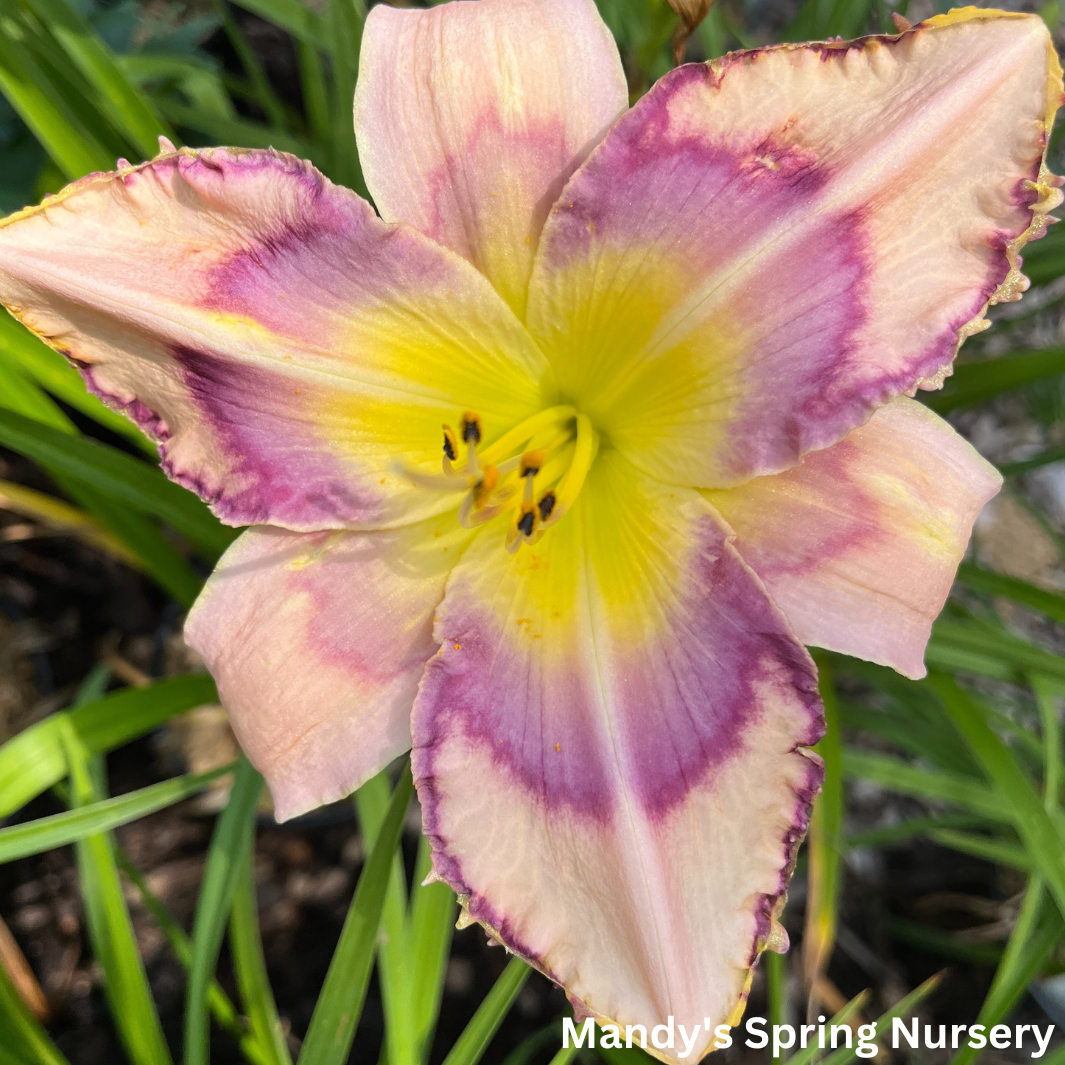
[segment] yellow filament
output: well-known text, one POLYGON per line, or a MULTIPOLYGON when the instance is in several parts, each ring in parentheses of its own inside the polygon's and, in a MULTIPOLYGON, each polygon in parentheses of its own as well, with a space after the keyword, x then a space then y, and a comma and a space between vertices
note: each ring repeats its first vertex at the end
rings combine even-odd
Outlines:
POLYGON ((576 408, 566 405, 560 405, 546 409, 527 419, 507 432, 481 453, 480 458, 483 464, 497 464, 512 452, 527 442, 538 432, 547 427, 553 427, 577 416, 576 408))

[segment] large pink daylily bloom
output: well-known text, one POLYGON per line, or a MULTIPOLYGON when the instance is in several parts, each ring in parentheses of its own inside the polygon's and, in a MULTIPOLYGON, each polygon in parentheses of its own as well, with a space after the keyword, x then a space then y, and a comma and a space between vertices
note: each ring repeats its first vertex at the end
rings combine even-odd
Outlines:
POLYGON ((246 531, 224 557, 190 616, 186 633, 215 676, 241 744, 268 779, 281 819, 344 795, 409 747, 436 873, 458 891, 467 915, 566 989, 579 1015, 650 1027, 670 1016, 698 1035, 690 1061, 709 1050, 714 1025, 739 1016, 759 952, 787 944, 777 918, 822 769, 809 750, 824 728, 807 642, 923 675, 923 649, 981 505, 998 489, 999 476, 945 423, 907 395, 943 381, 961 340, 982 327, 987 305, 1020 296, 1019 252, 1061 197, 1043 162, 1047 133, 1062 96, 1061 71, 1039 18, 965 8, 891 37, 760 49, 674 70, 630 110, 616 47, 590 0, 481 0, 414 11, 375 6, 366 24, 354 117, 367 181, 379 211, 296 159, 270 151, 166 150, 150 163, 88 178, 0 224, 0 297, 19 319, 81 367, 90 386, 158 439, 165 470, 246 531))

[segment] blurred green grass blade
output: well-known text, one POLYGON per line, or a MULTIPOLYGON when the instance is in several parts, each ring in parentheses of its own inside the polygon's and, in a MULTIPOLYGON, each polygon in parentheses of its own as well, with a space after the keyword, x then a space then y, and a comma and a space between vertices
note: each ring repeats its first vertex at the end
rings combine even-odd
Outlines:
POLYGON ((101 400, 88 391, 81 376, 66 358, 51 348, 12 318, 8 312, 0 307, 0 357, 14 362, 41 387, 65 403, 134 443, 152 457, 157 458, 156 446, 127 418, 105 406, 101 400))
POLYGON ((374 949, 385 901, 394 855, 400 842, 404 817, 413 792, 413 782, 408 761, 394 790, 373 849, 367 856, 331 963, 298 1059, 299 1065, 342 1065, 347 1059, 362 1010, 373 965, 374 949))
POLYGON ((807 989, 812 987, 827 967, 835 942, 841 877, 843 806, 841 725, 839 709, 831 667, 826 659, 818 657, 819 685, 825 711, 826 734, 815 748, 824 762, 824 784, 814 806, 807 839, 808 869, 808 893, 803 940, 803 965, 807 989))
POLYGON ((304 107, 312 135, 322 145, 329 143, 331 129, 328 94, 321 57, 317 47, 297 38, 295 42, 304 107))
POLYGON ((195 915, 192 938, 193 949, 186 995, 184 1065, 206 1065, 209 1054, 208 991, 217 962, 236 885, 236 864, 254 836, 256 810, 264 779, 243 756, 238 762, 228 802, 216 823, 207 855, 195 915))
POLYGON ((1002 798, 990 789, 959 775, 911 766, 889 756, 847 748, 843 753, 842 763, 845 776, 869 780, 900 793, 933 802, 955 804, 994 822, 1009 822, 1011 813, 1003 807, 1002 798))
POLYGON ((553 1043, 561 1041, 562 1033, 562 1021, 559 1019, 524 1038, 503 1060, 502 1065, 526 1065, 540 1054, 543 1049, 553 1043))
MULTIPOLYGON (((862 1010, 868 1001, 870 994, 868 990, 864 990, 850 1000, 827 1022, 826 1031, 830 1029, 830 1025, 845 1025, 857 1014, 862 1010)), ((805 1048, 800 1048, 788 1059, 791 1065, 806 1065, 823 1052, 813 1043, 805 1048)), ((780 1020, 773 1023, 787 1023, 782 1013, 780 1020)))
POLYGON ((925 834, 929 839, 941 845, 982 859, 994 863, 1017 869, 1023 872, 1031 872, 1034 864, 1023 847, 1003 841, 972 833, 968 833, 948 828, 933 828, 925 834))
MULTIPOLYGON (((143 904, 163 933, 179 962, 186 971, 190 968, 192 957, 192 942, 178 922, 150 888, 145 877, 129 860, 122 850, 116 846, 116 859, 122 871, 138 890, 143 904)), ((268 1058, 256 1040, 247 1029, 235 1007, 216 979, 212 979, 208 991, 208 1002, 211 1012, 219 1026, 229 1033, 239 1045, 244 1056, 254 1065, 274 1065, 273 1060, 268 1058)))
POLYGON ((73 433, 77 431, 72 422, 44 392, 13 363, 0 357, 0 406, 64 432, 73 433))
MULTIPOLYGON (((397 850, 393 857, 377 942, 378 967, 385 1018, 385 1048, 389 1065, 417 1065, 420 1059, 412 996, 413 986, 411 929, 408 919, 408 897, 401 853, 397 850)), ((357 790, 355 798, 365 854, 369 854, 375 844, 386 815, 391 795, 387 771, 382 771, 357 790)))
POLYGON ((431 847, 423 835, 420 839, 411 898, 413 990, 412 995, 417 1041, 423 1060, 428 1056, 440 1009, 446 966, 456 918, 457 899, 449 886, 442 882, 423 884, 431 869, 431 847))
POLYGON ((570 1065, 580 1051, 575 1045, 568 1048, 560 1048, 552 1058, 549 1065, 570 1065))
POLYGON ((177 803, 196 794, 218 777, 231 770, 231 765, 198 774, 188 774, 155 784, 122 796, 109 798, 60 813, 0 830, 0 863, 6 862, 85 839, 89 835, 105 832, 177 803))
POLYGON ((50 471, 64 491, 77 501, 112 535, 117 538, 134 557, 142 570, 183 607, 190 608, 203 586, 203 581, 193 570, 187 561, 166 539, 160 530, 147 515, 94 491, 84 482, 50 471))
POLYGON ((326 28, 322 17, 315 11, 298 0, 235 0, 239 6, 284 29, 299 41, 305 42, 321 51, 328 51, 326 28))
POLYGON ((1057 621, 1065 623, 1065 595, 1040 588, 1018 578, 1008 576, 967 563, 961 563, 957 573, 957 581, 976 591, 1006 598, 1030 607, 1057 621))
POLYGON ((1062 726, 1057 702, 1065 693, 1065 686, 1036 675, 1031 681, 1042 723, 1044 751, 1044 807, 1049 811, 1060 805, 1063 776, 1062 726))
POLYGON ((443 1065, 477 1065, 489 1043, 502 1023, 532 971, 519 957, 513 957, 510 961, 444 1060, 443 1065))
POLYGON ((64 433, 12 412, 0 416, 0 443, 36 461, 83 481, 102 491, 166 522, 196 545, 208 560, 215 561, 236 536, 237 532, 222 525, 192 493, 169 481, 161 471, 110 446, 84 437, 75 440, 64 433))
POLYGON ((1044 349, 958 365, 941 391, 919 394, 921 399, 932 409, 941 414, 969 405, 986 401, 998 395, 1065 372, 1065 347, 1049 347, 1044 349))
MULTIPOLYGON (((70 1065, 67 1059, 55 1045, 19 995, 4 967, 0 964, 0 1049, 10 1054, 9 1060, 20 1065, 70 1065)), ((0 1055, 0 1062, 6 1060, 0 1055)))
POLYGON ((927 835, 942 828, 979 826, 983 823, 983 819, 977 815, 967 814, 942 814, 937 816, 924 816, 909 818, 897 823, 859 832, 847 837, 846 844, 848 850, 863 847, 878 848, 905 841, 919 835, 927 835))
POLYGON ((105 171, 112 168, 114 160, 112 155, 70 112, 20 40, 11 38, 10 31, 16 24, 0 22, 0 91, 69 181, 93 171, 105 171))
POLYGON ((0 817, 6 817, 67 775, 67 758, 61 736, 68 723, 91 754, 105 753, 147 733, 175 715, 204 704, 217 701, 217 693, 212 679, 205 673, 158 681, 146 689, 127 688, 70 710, 53 714, 30 726, 0 747, 0 817))
MULTIPOLYGON (((987 995, 981 1007, 977 1021, 988 1029, 1006 1018, 1020 999, 1029 983, 1037 974, 1065 930, 1065 923, 1053 905, 1044 906, 1045 892, 1041 877, 1032 877, 1017 919, 987 995)), ((951 1058, 950 1065, 968 1065, 983 1052, 966 1044, 951 1058)))
MULTIPOLYGON (((102 527, 103 531, 116 539, 127 554, 122 560, 128 564, 133 562, 154 578, 160 586, 186 607, 191 605, 203 584, 183 558, 162 536, 158 529, 145 517, 100 494, 87 485, 50 466, 42 464, 62 490, 75 501, 102 527)), ((50 398, 17 368, 0 358, 0 404, 8 410, 68 435, 79 435, 75 427, 50 398)))
POLYGON ((314 150, 306 141, 290 132, 278 129, 242 118, 225 118, 168 98, 160 101, 161 109, 168 119, 176 125, 192 130, 209 138, 213 142, 220 145, 254 148, 271 148, 314 160, 314 150))
POLYGON ((928 666, 950 672, 965 670, 1002 680, 1021 681, 1027 676, 1034 673, 1065 680, 1065 658, 1029 644, 1012 636, 1004 630, 991 630, 977 624, 955 621, 941 617, 934 625, 925 658, 928 666))
POLYGON ((1018 476, 1054 463, 1065 461, 1065 445, 1048 449, 1028 459, 1014 462, 1001 464, 998 468, 1004 477, 1018 476))
POLYGON ((766 990, 766 1004, 769 1023, 778 1025, 786 1023, 788 998, 787 987, 787 956, 772 951, 764 951, 760 956, 759 965, 764 967, 766 990))
POLYGON ((988 725, 974 699, 947 674, 933 674, 928 682, 939 695, 948 714, 1006 803, 1010 817, 1031 858, 1037 865, 1062 914, 1065 915, 1065 843, 1032 786, 1009 749, 988 725))
POLYGON ((157 152, 157 140, 160 135, 173 136, 154 111, 149 99, 130 84, 110 51, 86 19, 65 0, 23 0, 60 43, 67 57, 96 90, 98 104, 110 122, 144 158, 151 159, 157 152))
POLYGON ((366 197, 367 192, 361 171, 354 135, 353 104, 365 11, 364 0, 327 0, 327 13, 333 86, 332 109, 332 133, 330 139, 333 154, 332 170, 338 182, 366 197))
MULTIPOLYGON (((944 974, 940 972, 931 977, 878 1018, 876 1022, 878 1034, 882 1036, 885 1032, 890 1030, 890 1025, 894 1018, 908 1016, 926 999, 934 992, 941 982, 944 974)), ((835 1050, 822 1060, 822 1065, 846 1065, 857 1056, 856 1048, 844 1048, 835 1050)))
POLYGON ((259 912, 256 894, 254 868, 254 836, 249 832, 237 865, 229 928, 229 937, 234 969, 242 1003, 252 1032, 269 1065, 291 1065, 291 1060, 269 982, 259 927, 259 912))
POLYGON ((274 92, 256 55, 239 24, 232 14, 224 0, 213 0, 213 6, 221 21, 223 29, 241 64, 247 77, 253 88, 256 100, 274 129, 283 130, 287 127, 287 116, 284 106, 274 92))
MULTIPOLYGON (((104 974, 105 989, 116 1029, 132 1065, 170 1065, 170 1057, 139 953, 129 913, 125 902, 110 834, 99 833, 76 843, 77 865, 90 942, 104 974)), ((70 771, 72 805, 76 808, 104 800, 90 764, 93 757, 67 717, 61 721, 60 735, 70 771)), ((102 777, 102 763, 97 769, 102 777)))

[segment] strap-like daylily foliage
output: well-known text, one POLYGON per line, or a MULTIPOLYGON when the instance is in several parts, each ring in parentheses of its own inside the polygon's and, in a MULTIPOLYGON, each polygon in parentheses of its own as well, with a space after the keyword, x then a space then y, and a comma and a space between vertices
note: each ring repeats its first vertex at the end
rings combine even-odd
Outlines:
POLYGON ((409 747, 436 875, 456 888, 469 918, 566 988, 578 1015, 649 1027, 672 1015, 708 1051, 716 1025, 739 1016, 759 951, 787 946, 777 917, 822 771, 810 747, 825 727, 808 642, 923 675, 923 649, 981 507, 1000 478, 946 423, 908 396, 943 382, 962 339, 983 327, 987 306, 1021 296, 1020 252, 1062 197, 1043 157, 1063 84, 1046 29, 1036 17, 964 8, 889 37, 745 51, 671 72, 631 109, 616 47, 590 0, 483 0, 419 10, 375 6, 366 23, 354 117, 365 176, 378 210, 297 159, 271 151, 164 149, 152 162, 89 177, 0 223, 0 299, 22 322, 82 368, 88 385, 157 440, 165 469, 233 525, 254 524, 227 552, 188 619, 187 636, 212 670, 242 745, 269 782, 281 818, 343 796, 409 747))

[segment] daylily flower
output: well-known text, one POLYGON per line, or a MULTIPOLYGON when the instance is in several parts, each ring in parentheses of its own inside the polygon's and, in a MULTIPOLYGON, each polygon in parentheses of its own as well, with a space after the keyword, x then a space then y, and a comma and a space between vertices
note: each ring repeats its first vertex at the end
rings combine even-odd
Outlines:
POLYGON ((759 952, 787 946, 778 913, 822 770, 810 748, 824 731, 809 643, 923 675, 923 648, 980 508, 1000 478, 950 427, 907 394, 943 382, 961 340, 984 326, 988 304, 1020 297, 1019 252, 1061 197, 1043 162, 1047 134, 1063 93, 1059 65, 1039 18, 966 8, 889 37, 760 49, 674 70, 630 110, 617 49, 590 0, 482 0, 418 11, 375 6, 366 23, 354 116, 365 176, 378 210, 292 157, 270 151, 164 149, 152 162, 87 177, 0 225, 0 298, 20 320, 77 364, 91 387, 157 439, 165 470, 244 532, 222 560, 188 619, 187 635, 214 675, 242 747, 267 777, 281 820, 343 796, 409 748, 436 875, 454 886, 470 919, 567 989, 578 1015, 651 1027, 670 1016, 698 1035, 689 1061, 709 1050, 715 1025, 739 1017, 759 952))

